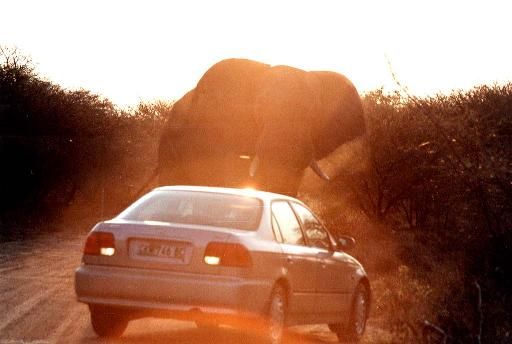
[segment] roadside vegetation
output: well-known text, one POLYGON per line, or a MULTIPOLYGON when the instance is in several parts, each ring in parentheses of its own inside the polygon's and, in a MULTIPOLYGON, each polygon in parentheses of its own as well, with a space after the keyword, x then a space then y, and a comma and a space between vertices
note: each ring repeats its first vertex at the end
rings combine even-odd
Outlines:
MULTIPOLYGON (((330 183, 303 188, 300 196, 322 215, 328 227, 355 237, 359 243, 353 254, 368 268, 372 283, 374 302, 370 326, 379 327, 379 336, 368 342, 396 343, 441 342, 454 343, 508 343, 512 341, 512 187, 512 84, 487 86, 425 98, 414 98, 402 93, 388 94, 378 89, 363 96, 368 132, 360 150, 355 154, 350 145, 334 153, 328 160, 341 162, 331 174, 334 180, 330 183)), ((97 221, 111 216, 135 199, 138 190, 155 169, 159 134, 173 101, 142 102, 136 108, 120 109, 108 100, 85 90, 66 90, 38 75, 31 61, 15 50, 0 47, 0 154, 2 161, 0 172, 0 240, 19 240, 49 231, 86 231, 97 221)))
POLYGON ((360 244, 355 255, 360 258, 373 276, 375 299, 374 316, 389 332, 389 342, 416 343, 431 337, 431 342, 464 343, 508 343, 512 341, 512 323, 509 314, 512 307, 512 167, 512 84, 477 87, 468 91, 456 91, 451 94, 419 99, 399 93, 386 94, 379 90, 365 94, 364 101, 368 132, 360 154, 342 150, 328 160, 343 162, 332 185, 324 186, 320 191, 310 191, 309 197, 329 221, 329 226, 354 235, 360 244))
POLYGON ((119 207, 129 202, 145 173, 155 166, 156 143, 163 120, 172 106, 171 102, 142 103, 132 109, 119 109, 107 99, 85 90, 67 90, 46 80, 37 74, 31 61, 12 49, 0 48, 0 149, 2 161, 0 172, 1 197, 0 212, 1 235, 7 238, 28 235, 21 229, 30 227, 32 231, 42 230, 49 221, 60 219, 69 212, 73 214, 69 220, 79 223, 83 216, 91 217, 90 222, 117 211, 119 207))

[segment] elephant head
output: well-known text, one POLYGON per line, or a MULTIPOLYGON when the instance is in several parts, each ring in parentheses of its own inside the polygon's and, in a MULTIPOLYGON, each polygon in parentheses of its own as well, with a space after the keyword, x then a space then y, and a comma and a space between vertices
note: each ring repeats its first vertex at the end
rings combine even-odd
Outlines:
POLYGON ((250 60, 230 59, 219 62, 208 70, 193 89, 175 104, 162 134, 159 149, 160 184, 189 184, 240 187, 252 184, 259 189, 292 195, 296 194, 305 169, 309 166, 323 179, 329 179, 320 169, 316 161, 326 156, 342 144, 364 134, 365 126, 361 102, 357 91, 348 79, 339 74, 331 72, 309 72, 286 66, 271 66, 250 60))

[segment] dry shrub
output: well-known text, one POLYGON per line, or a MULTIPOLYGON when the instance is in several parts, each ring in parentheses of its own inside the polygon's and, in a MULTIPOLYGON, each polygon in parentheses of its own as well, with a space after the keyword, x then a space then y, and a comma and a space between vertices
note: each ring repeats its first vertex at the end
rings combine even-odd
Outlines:
POLYGON ((380 90, 369 93, 364 99, 368 132, 359 154, 340 152, 323 162, 334 178, 330 186, 310 191, 314 198, 326 204, 317 207, 327 218, 326 222, 340 232, 351 234, 359 239, 360 244, 354 253, 367 267, 371 277, 377 308, 374 315, 381 326, 393 334, 387 342, 417 342, 423 335, 425 320, 439 328, 427 327, 439 340, 464 343, 477 341, 506 342, 512 332, 509 318, 503 315, 512 305, 511 289, 512 283, 512 188, 508 182, 512 175, 511 163, 512 131, 512 84, 478 87, 473 90, 423 99, 411 98, 398 93, 385 94, 380 90), (341 162, 332 169, 333 161, 341 162))

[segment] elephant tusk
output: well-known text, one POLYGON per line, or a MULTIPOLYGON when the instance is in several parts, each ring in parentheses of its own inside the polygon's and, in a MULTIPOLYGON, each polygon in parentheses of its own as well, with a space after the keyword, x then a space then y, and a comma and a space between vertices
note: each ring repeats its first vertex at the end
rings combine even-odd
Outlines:
POLYGON ((310 166, 315 173, 322 179, 326 181, 330 181, 330 179, 321 169, 317 162, 318 161, 312 160, 310 166))
POLYGON ((249 175, 252 177, 255 177, 258 167, 259 163, 259 157, 257 156, 255 156, 250 165, 249 171, 249 175))

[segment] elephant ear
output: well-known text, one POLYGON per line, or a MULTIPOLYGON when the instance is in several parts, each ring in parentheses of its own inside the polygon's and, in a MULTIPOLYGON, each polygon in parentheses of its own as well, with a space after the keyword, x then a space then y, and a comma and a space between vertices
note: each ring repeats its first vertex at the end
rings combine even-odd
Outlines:
POLYGON ((167 118, 163 131, 163 135, 172 135, 181 131, 185 127, 186 127, 191 120, 189 113, 192 106, 193 101, 196 96, 196 91, 197 90, 193 89, 188 92, 179 100, 175 102, 167 118))
POLYGON ((316 158, 320 159, 331 153, 341 145, 352 140, 365 133, 365 123, 362 103, 359 95, 353 84, 344 76, 338 73, 322 71, 311 72, 316 78, 316 82, 319 92, 319 107, 315 119, 312 123, 312 137, 315 148, 316 158))

